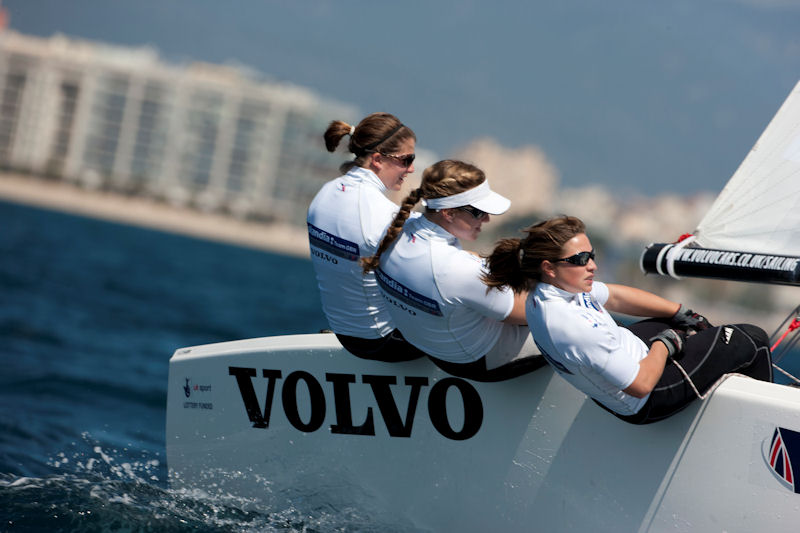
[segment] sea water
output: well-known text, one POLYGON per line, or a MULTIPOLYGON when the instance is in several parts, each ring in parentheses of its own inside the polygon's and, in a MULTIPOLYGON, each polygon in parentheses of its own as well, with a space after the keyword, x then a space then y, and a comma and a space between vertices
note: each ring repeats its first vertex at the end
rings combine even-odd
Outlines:
MULTIPOLYGON (((326 327, 310 261, 33 208, 0 202, 0 531, 316 531, 408 531, 354 508, 303 496, 279 509, 242 511, 235 500, 169 489, 165 454, 165 414, 169 357, 179 347, 270 335, 316 332, 326 327)), ((787 360, 787 368, 795 370, 798 364, 787 360)))
POLYGON ((168 487, 165 451, 165 414, 169 357, 179 347, 261 336, 315 332, 326 326, 310 261, 70 215, 0 202, 0 531, 377 531, 384 529, 351 509, 334 509, 325 502, 305 501, 261 512, 243 512, 233 502, 198 494, 175 492, 168 487))

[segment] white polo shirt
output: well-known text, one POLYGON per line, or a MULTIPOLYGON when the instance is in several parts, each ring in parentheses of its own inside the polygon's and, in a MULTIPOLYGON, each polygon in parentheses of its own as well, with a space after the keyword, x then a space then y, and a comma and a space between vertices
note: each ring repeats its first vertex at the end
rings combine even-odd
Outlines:
POLYGON ((482 259, 462 249, 456 237, 423 216, 405 222, 403 231, 388 250, 382 254, 380 269, 376 272, 381 292, 389 303, 389 310, 397 327, 408 341, 421 350, 437 358, 454 363, 467 363, 479 359, 490 351, 508 328, 508 334, 519 335, 512 331, 520 328, 502 322, 511 312, 514 302, 513 293, 509 290, 488 289, 479 279, 485 268, 482 259))
POLYGON ((648 353, 648 347, 629 330, 618 326, 603 306, 609 297, 609 288, 603 283, 594 281, 591 293, 571 293, 546 283, 539 283, 526 302, 526 317, 535 341, 545 357, 559 374, 577 388, 615 412, 624 415, 631 415, 639 411, 649 397, 637 398, 623 392, 635 379, 639 370, 639 363, 648 353))
POLYGON ((374 273, 363 274, 359 259, 374 254, 386 230, 400 208, 385 196, 387 188, 371 170, 355 166, 348 173, 325 184, 310 204, 307 219, 311 256, 320 291, 322 308, 334 333, 361 338, 373 339, 385 336, 395 328, 376 283, 374 273))

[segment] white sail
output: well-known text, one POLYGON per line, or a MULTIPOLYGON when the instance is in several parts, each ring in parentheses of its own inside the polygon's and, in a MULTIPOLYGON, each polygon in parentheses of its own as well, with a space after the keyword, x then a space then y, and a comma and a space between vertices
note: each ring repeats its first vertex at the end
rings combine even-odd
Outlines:
POLYGON ((695 231, 696 242, 700 247, 745 252, 800 256, 800 81, 795 87, 740 166, 731 178, 695 231))

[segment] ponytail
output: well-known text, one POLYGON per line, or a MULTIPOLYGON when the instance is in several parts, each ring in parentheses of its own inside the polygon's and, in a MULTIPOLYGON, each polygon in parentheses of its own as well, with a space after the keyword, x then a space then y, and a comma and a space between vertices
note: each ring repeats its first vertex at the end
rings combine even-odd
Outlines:
POLYGON ((508 285, 515 293, 521 293, 529 289, 530 282, 523 272, 522 263, 524 256, 524 251, 522 247, 522 240, 518 238, 504 238, 497 242, 493 251, 487 258, 487 271, 481 277, 482 281, 490 288, 499 288, 508 285))
POLYGON ((396 151, 405 142, 410 139, 417 139, 413 131, 392 114, 379 112, 370 114, 359 122, 357 126, 353 126, 344 121, 336 120, 332 121, 323 135, 326 148, 329 152, 334 152, 345 135, 350 135, 348 150, 356 158, 344 162, 340 167, 341 173, 346 173, 354 166, 367 167, 369 155, 378 152, 390 153, 396 151))
POLYGON ((381 256, 394 241, 400 233, 413 208, 420 200, 422 196, 422 188, 417 188, 408 195, 402 202, 400 209, 389 227, 376 252, 373 256, 362 258, 361 261, 362 268, 365 273, 372 271, 378 268, 381 256))
POLYGON ((562 215, 537 223, 522 231, 528 235, 521 239, 513 238, 500 239, 487 259, 487 272, 480 277, 489 288, 497 288, 506 285, 518 293, 528 290, 532 290, 542 277, 542 262, 557 257, 565 243, 575 236, 586 231, 584 223, 576 217, 562 215))
POLYGON ((334 120, 329 125, 323 136, 324 138, 326 149, 330 152, 334 152, 345 135, 351 135, 354 131, 354 127, 344 121, 334 120))

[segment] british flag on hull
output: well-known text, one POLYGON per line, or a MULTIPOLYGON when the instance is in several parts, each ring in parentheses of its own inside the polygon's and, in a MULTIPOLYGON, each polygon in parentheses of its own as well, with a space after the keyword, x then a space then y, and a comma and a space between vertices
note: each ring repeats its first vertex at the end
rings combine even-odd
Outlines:
POLYGON ((800 485, 796 481, 797 477, 793 467, 793 461, 800 461, 800 433, 783 428, 776 428, 773 435, 766 459, 770 467, 777 476, 785 485, 796 493, 800 493, 800 485))

